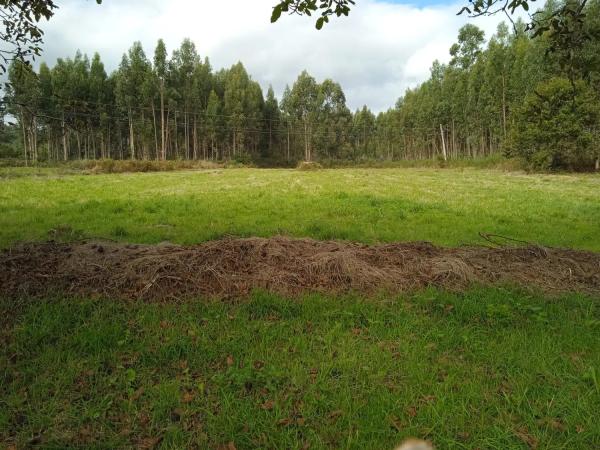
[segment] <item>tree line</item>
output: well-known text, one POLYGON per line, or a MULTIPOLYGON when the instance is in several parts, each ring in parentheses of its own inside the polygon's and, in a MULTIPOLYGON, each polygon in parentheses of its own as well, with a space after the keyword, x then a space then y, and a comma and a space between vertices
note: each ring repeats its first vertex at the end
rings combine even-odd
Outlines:
MULTIPOLYGON (((118 159, 193 159, 265 161, 275 164, 320 160, 471 158, 500 154, 523 157, 535 167, 585 169, 599 165, 600 73, 600 0, 587 3, 585 19, 570 39, 581 39, 576 47, 563 52, 550 32, 534 39, 521 21, 510 27, 502 23, 487 43, 483 31, 470 23, 460 29, 457 40, 450 49, 451 60, 447 65, 434 61, 429 80, 408 91, 387 111, 374 115, 367 106, 353 112, 348 108, 342 86, 330 79, 319 82, 304 70, 278 100, 270 86, 265 94, 241 63, 214 72, 208 58, 201 59, 192 41, 186 39, 170 56, 161 39, 149 58, 138 41, 123 56, 118 69, 108 74, 98 53, 90 59, 78 52, 74 58, 58 59, 53 68, 42 63, 37 71, 17 60, 10 67, 3 112, 17 119, 21 157, 29 161, 109 158, 118 159)), ((558 5, 548 1, 544 10, 549 16, 558 5)))

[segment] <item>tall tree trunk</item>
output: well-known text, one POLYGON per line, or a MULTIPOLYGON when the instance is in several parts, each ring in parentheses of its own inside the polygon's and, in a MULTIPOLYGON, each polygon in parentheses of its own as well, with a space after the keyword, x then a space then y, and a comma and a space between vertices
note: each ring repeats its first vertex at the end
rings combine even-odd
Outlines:
POLYGON ((24 113, 22 105, 20 109, 21 111, 21 124, 23 140, 23 147, 25 164, 27 167, 28 163, 27 140, 27 136, 25 124, 25 120, 24 113))
POLYGON ((175 127, 174 128, 175 133, 174 134, 175 152, 178 158, 180 157, 179 151, 178 140, 178 130, 177 115, 177 111, 176 109, 174 116, 175 127))
POLYGON ((135 153, 134 132, 132 116, 132 113, 130 109, 129 112, 129 131, 130 137, 129 135, 130 149, 130 153, 131 151, 130 157, 132 160, 136 157, 135 153))
POLYGON ((308 162, 310 161, 310 159, 308 147, 308 124, 306 120, 304 122, 304 134, 305 140, 304 138, 305 144, 305 151, 304 160, 308 162))
POLYGON ((162 156, 163 162, 167 157, 167 150, 165 142, 166 135, 165 124, 165 80, 160 80, 160 132, 162 156))
POLYGON ((442 144, 443 155, 444 161, 447 161, 447 156, 446 145, 443 127, 441 123, 440 125, 440 129, 442 144))
POLYGON ((142 127, 141 134, 140 138, 142 143, 142 155, 141 159, 144 160, 148 159, 147 138, 146 140, 144 134, 145 124, 145 112, 143 108, 142 110, 141 121, 142 127))
POLYGON ((189 134, 188 119, 187 108, 184 112, 184 138, 185 152, 185 156, 188 160, 191 159, 189 141, 189 134))
POLYGON ((162 154, 161 156, 163 160, 166 160, 166 141, 165 118, 164 95, 164 79, 161 79, 160 93, 161 113, 161 148, 162 154))
POLYGON ((506 101, 506 85, 505 76, 506 75, 502 74, 502 103, 503 125, 503 131, 504 137, 506 140, 507 129, 506 120, 507 122, 506 101))
POLYGON ((68 155, 67 138, 67 131, 65 127, 65 124, 64 117, 63 115, 62 128, 63 152, 64 160, 65 161, 69 160, 68 159, 68 155))
POLYGON ((288 122, 287 133, 287 161, 289 164, 290 160, 290 129, 289 124, 288 122))
POLYGON ((236 155, 236 144, 237 138, 236 134, 236 130, 234 127, 233 134, 233 140, 232 145, 233 159, 235 159, 236 155))
POLYGON ((167 110, 166 120, 165 131, 165 152, 164 157, 166 161, 167 157, 169 151, 170 132, 169 128, 170 114, 170 110, 167 110))
POLYGON ((158 143, 157 131, 157 127, 155 110, 154 99, 152 102, 152 106, 153 126, 154 131, 155 149, 155 155, 156 161, 160 159, 158 143))
POLYGON ((78 159, 81 159, 82 154, 81 147, 81 138, 80 133, 77 129, 76 133, 76 137, 78 149, 78 159))
POLYGON ((193 157, 195 161, 197 158, 197 116, 198 115, 194 114, 193 129, 193 157))
POLYGON ((269 157, 272 157, 272 120, 269 120, 269 148, 268 146, 269 152, 269 157))

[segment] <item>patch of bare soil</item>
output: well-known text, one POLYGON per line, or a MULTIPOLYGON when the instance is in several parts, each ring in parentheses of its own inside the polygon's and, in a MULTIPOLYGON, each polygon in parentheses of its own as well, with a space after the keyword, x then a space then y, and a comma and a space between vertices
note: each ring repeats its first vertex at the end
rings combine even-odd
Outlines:
POLYGON ((306 292, 334 293, 357 292, 368 295, 379 291, 404 292, 432 286, 458 291, 475 284, 509 284, 540 289, 547 293, 582 292, 594 295, 600 294, 600 253, 532 246, 491 248, 487 247, 440 248, 428 243, 403 243, 369 246, 355 243, 275 237, 271 238, 225 239, 192 246, 162 245, 130 245, 101 241, 85 241, 67 244, 53 242, 24 244, 0 252, 0 296, 11 298, 26 296, 38 297, 58 293, 68 295, 150 300, 175 300, 199 296, 225 298, 243 296, 258 288, 286 295, 295 295, 306 292))

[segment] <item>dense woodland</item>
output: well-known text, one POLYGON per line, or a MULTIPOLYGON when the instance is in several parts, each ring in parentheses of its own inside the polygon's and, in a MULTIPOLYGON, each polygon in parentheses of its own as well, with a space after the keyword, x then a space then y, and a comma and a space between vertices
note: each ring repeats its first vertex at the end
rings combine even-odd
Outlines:
MULTIPOLYGON (((389 111, 374 115, 366 106, 354 112, 349 110, 342 87, 332 79, 318 81, 304 71, 278 100, 271 87, 265 93, 240 62, 228 69, 213 70, 208 58, 201 58, 192 41, 186 40, 170 55, 161 39, 150 56, 137 42, 124 55, 117 71, 108 74, 98 53, 91 58, 78 52, 74 58, 59 59, 52 68, 42 62, 37 72, 20 62, 9 67, 9 83, 5 91, 3 114, 17 119, 17 125, 1 125, 0 156, 22 157, 29 161, 111 158, 116 159, 202 159, 283 164, 299 161, 387 159, 466 158, 502 154, 524 157, 532 165, 543 168, 598 169, 600 151, 600 0, 594 0, 586 6, 587 16, 572 38, 580 40, 568 43, 569 49, 548 34, 533 38, 522 23, 501 24, 488 42, 482 31, 470 23, 462 28, 451 50, 450 64, 432 63, 430 80, 406 92, 389 111)), ((550 1, 544 8, 549 13, 557 5, 550 1)))

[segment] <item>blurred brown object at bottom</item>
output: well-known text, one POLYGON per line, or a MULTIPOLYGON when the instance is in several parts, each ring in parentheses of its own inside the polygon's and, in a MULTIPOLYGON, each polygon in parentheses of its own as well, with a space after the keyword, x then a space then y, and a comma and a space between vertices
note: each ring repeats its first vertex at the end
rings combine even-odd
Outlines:
POLYGON ((413 439, 409 439, 396 448, 396 450, 434 450, 434 447, 428 442, 421 440, 413 439))

